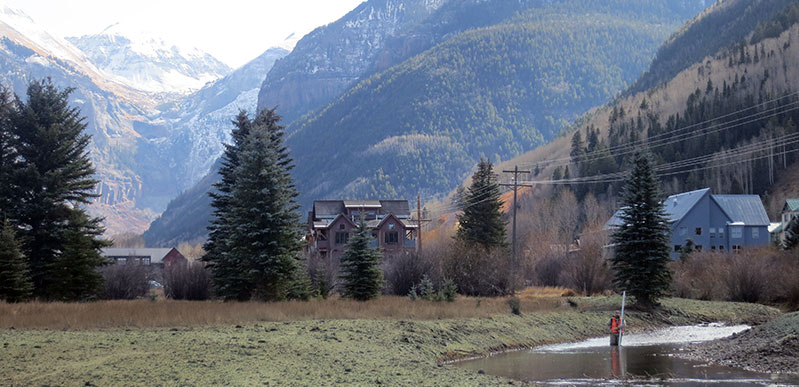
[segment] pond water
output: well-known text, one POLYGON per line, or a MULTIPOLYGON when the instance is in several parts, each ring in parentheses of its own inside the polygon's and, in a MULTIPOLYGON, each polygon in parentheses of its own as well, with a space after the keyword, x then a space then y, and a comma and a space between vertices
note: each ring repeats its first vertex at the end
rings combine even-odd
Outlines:
POLYGON ((681 350, 691 350, 686 344, 726 337, 750 328, 744 325, 726 326, 719 323, 693 326, 675 327, 637 334, 623 335, 623 347, 609 347, 609 337, 596 338, 580 342, 538 347, 528 350, 509 352, 490 357, 454 363, 459 367, 538 384, 561 385, 608 385, 625 384, 690 386, 789 385, 799 385, 799 379, 753 372, 735 368, 713 365, 672 356, 681 350))

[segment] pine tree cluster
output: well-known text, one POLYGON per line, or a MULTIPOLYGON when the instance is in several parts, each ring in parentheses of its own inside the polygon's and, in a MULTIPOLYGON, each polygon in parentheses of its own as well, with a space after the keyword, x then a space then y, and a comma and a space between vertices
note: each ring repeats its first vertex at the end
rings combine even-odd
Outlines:
POLYGON ((245 300, 281 300, 289 298, 308 299, 308 278, 298 257, 301 246, 300 220, 295 201, 297 193, 290 174, 293 164, 283 140, 284 128, 279 125, 280 117, 272 110, 261 110, 252 120, 245 112, 240 112, 234 121, 235 128, 232 133, 233 143, 226 146, 220 170, 220 180, 211 194, 214 211, 214 219, 209 227, 209 239, 205 246, 207 253, 203 260, 209 263, 218 295, 226 299, 245 300))
POLYGON ((0 90, 0 217, 4 222, 0 255, 0 298, 12 301, 22 301, 30 296, 50 300, 84 300, 96 298, 102 286, 102 276, 96 269, 107 262, 100 254, 100 249, 108 244, 99 238, 103 232, 100 219, 89 217, 84 208, 96 196, 93 191, 97 181, 92 178, 94 171, 89 155, 90 136, 84 133, 86 125, 79 109, 69 106, 69 99, 72 89, 60 90, 48 79, 29 83, 26 102, 19 97, 13 98, 7 90, 0 90))

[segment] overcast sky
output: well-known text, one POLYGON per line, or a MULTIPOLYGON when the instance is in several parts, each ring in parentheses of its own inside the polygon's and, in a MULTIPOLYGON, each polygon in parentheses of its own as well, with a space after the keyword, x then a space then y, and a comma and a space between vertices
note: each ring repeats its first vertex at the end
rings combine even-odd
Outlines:
POLYGON ((226 0, 222 1, 186 0, 0 0, 13 8, 20 9, 51 33, 63 37, 98 33, 111 24, 121 22, 127 28, 151 32, 162 37, 165 41, 184 46, 192 46, 202 49, 234 68, 240 66, 281 42, 294 31, 304 34, 319 26, 324 25, 336 20, 365 0, 226 0))

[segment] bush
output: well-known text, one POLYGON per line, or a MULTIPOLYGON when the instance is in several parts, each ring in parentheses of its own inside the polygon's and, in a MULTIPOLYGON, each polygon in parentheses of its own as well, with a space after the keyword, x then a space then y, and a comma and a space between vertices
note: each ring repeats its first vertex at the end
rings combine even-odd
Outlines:
POLYGON ((672 262, 671 267, 674 273, 673 294, 680 297, 706 300, 772 303, 799 304, 799 266, 795 258, 785 252, 772 248, 762 248, 758 249, 746 249, 739 253, 731 254, 709 253, 693 253, 688 261, 680 262, 672 262))
POLYGON ((174 264, 166 267, 164 273, 164 288, 165 296, 172 299, 183 300, 208 300, 211 296, 211 278, 210 274, 202 263, 198 262, 184 262, 174 264))
POLYGON ((469 246, 464 243, 460 242, 454 244, 451 250, 444 259, 443 266, 445 276, 451 280, 461 294, 473 296, 501 296, 511 294, 515 288, 511 270, 510 253, 504 248, 487 249, 476 246, 469 246))
POLYGON ((339 262, 322 256, 318 253, 310 253, 307 258, 306 263, 311 284, 311 292, 326 300, 335 288, 337 284, 339 262))
POLYGON ((521 315, 520 304, 520 299, 516 297, 511 297, 507 302, 509 306, 511 309, 511 313, 515 315, 521 315))
POLYGON ((100 269, 104 282, 104 287, 101 296, 105 299, 134 299, 143 297, 149 292, 149 281, 151 278, 150 266, 133 263, 128 264, 111 264, 100 269))
POLYGON ((414 285, 420 283, 425 276, 429 277, 433 266, 431 261, 427 256, 423 256, 416 254, 399 254, 385 257, 383 267, 386 284, 386 293, 396 295, 408 295, 414 285))

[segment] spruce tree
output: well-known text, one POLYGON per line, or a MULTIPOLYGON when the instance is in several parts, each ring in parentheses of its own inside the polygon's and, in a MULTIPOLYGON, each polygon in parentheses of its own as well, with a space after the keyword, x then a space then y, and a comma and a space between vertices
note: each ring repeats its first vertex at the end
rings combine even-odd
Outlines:
POLYGON ((246 273, 243 267, 243 262, 237 262, 234 257, 229 255, 230 251, 230 238, 232 225, 229 218, 232 190, 235 183, 234 172, 239 165, 238 154, 252 127, 252 122, 245 111, 240 111, 233 122, 232 144, 225 144, 225 150, 221 159, 221 166, 219 170, 220 180, 214 184, 214 191, 209 193, 213 209, 213 219, 209 227, 209 237, 204 246, 206 253, 202 259, 208 263, 218 295, 226 299, 233 299, 244 300, 249 299, 252 291, 251 284, 246 278, 246 273))
POLYGON ((15 187, 19 169, 17 146, 17 140, 12 127, 11 121, 13 110, 13 106, 11 102, 11 97, 6 89, 0 86, 0 219, 8 219, 13 217, 15 212, 16 204, 15 196, 17 191, 15 187))
POLYGON ((99 253, 101 248, 108 246, 107 242, 99 239, 103 231, 99 219, 90 217, 82 211, 74 211, 69 214, 68 225, 63 231, 63 251, 53 260, 47 263, 47 267, 50 277, 47 282, 47 298, 52 300, 73 301, 84 301, 97 299, 103 288, 103 276, 96 268, 111 263, 99 253))
POLYGON ((621 225, 613 232, 612 237, 615 249, 611 262, 615 270, 614 282, 619 289, 628 291, 643 308, 650 308, 656 306, 659 298, 663 296, 671 285, 671 274, 667 266, 669 262, 669 228, 663 204, 659 199, 658 183, 649 156, 639 151, 634 156, 633 169, 624 189, 622 202, 621 225))
POLYGON ((464 242, 478 244, 486 248, 506 246, 506 234, 505 223, 502 218, 501 208, 503 203, 500 199, 500 189, 490 161, 481 160, 477 170, 472 177, 472 183, 467 192, 463 214, 458 217, 459 225, 456 237, 464 242))
POLYGON ((792 250, 798 246, 799 246, 799 217, 790 220, 786 227, 785 234, 785 239, 783 243, 783 248, 786 250, 792 250))
POLYGON ((363 301, 375 298, 380 295, 383 285, 383 278, 380 266, 382 257, 379 250, 370 247, 371 234, 362 218, 359 222, 357 230, 350 241, 346 252, 341 258, 340 265, 342 285, 341 293, 343 297, 363 301))
POLYGON ((10 302, 18 302, 26 300, 32 295, 33 287, 29 276, 29 272, 27 262, 21 251, 21 245, 17 239, 14 230, 8 221, 4 221, 3 227, 0 231, 0 299, 10 302))
POLYGON ((262 300, 279 300, 287 298, 307 298, 308 289, 301 289, 306 283, 302 277, 302 265, 298 264, 298 254, 301 247, 300 222, 295 201, 297 194, 290 172, 293 164, 283 140, 283 127, 279 125, 280 117, 272 110, 262 110, 252 121, 242 112, 237 119, 234 134, 234 144, 228 147, 224 156, 220 183, 216 185, 217 191, 212 198, 215 211, 215 217, 207 245, 209 252, 205 259, 210 262, 218 292, 223 298, 243 300, 254 298, 262 300))
MULTIPOLYGON (((93 191, 97 181, 92 177, 95 172, 89 157, 90 136, 84 133, 86 125, 79 109, 69 106, 69 96, 73 89, 60 90, 48 80, 30 82, 27 91, 27 101, 16 98, 10 121, 11 130, 16 139, 17 161, 19 172, 15 178, 16 203, 12 220, 19 227, 24 253, 28 258, 35 296, 47 299, 65 299, 64 294, 80 294, 82 299, 85 292, 50 288, 53 283, 70 283, 82 287, 81 280, 92 278, 96 275, 96 266, 81 266, 68 272, 53 269, 59 267, 54 262, 62 260, 69 250, 68 245, 76 243, 73 238, 80 238, 87 252, 91 251, 99 255, 99 249, 107 244, 98 238, 103 233, 99 218, 88 218, 83 207, 97 196, 93 191), (69 275, 75 278, 60 278, 59 275, 69 275)), ((98 260, 89 259, 92 263, 101 264, 98 260)))

